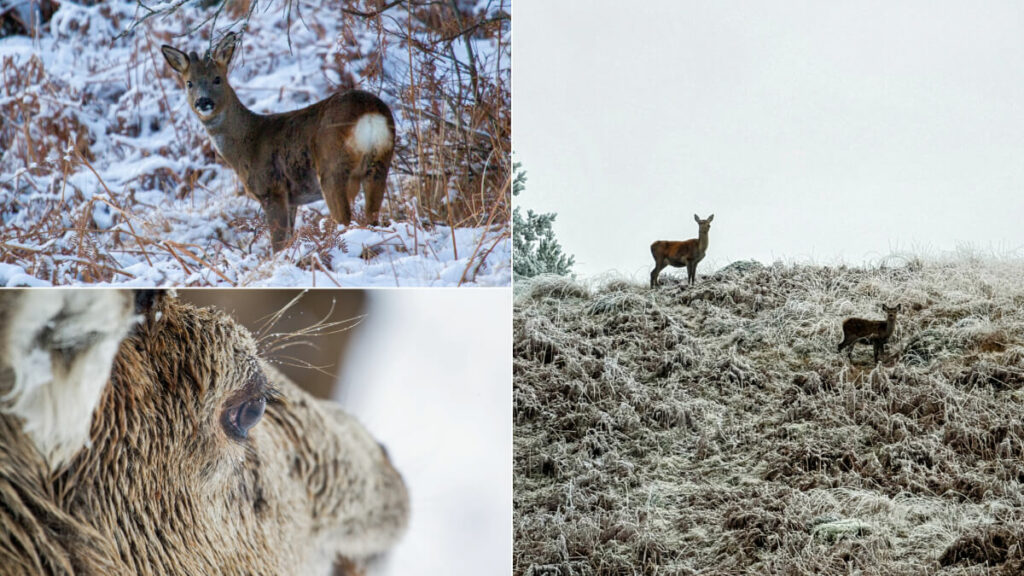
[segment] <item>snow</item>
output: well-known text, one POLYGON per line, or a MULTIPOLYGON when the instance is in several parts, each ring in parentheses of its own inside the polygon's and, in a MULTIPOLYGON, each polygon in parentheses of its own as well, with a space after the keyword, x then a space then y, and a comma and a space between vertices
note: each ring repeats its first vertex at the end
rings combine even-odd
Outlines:
POLYGON ((505 289, 457 290, 372 291, 367 320, 347 357, 352 359, 342 372, 339 401, 383 443, 408 484, 413 504, 409 531, 371 575, 377 576, 414 574, 489 575, 511 574, 512 445, 511 384, 511 292, 505 289))
MULTIPOLYGON (((214 13, 189 6, 167 19, 154 18, 119 39, 139 7, 127 1, 89 6, 63 3, 38 38, 11 37, 0 39, 0 56, 5 84, 18 75, 30 79, 17 95, 0 88, 0 113, 27 127, 42 157, 25 158, 28 147, 20 130, 0 131, 0 179, 0 261, 8 264, 0 278, 6 285, 83 284, 138 286, 509 286, 511 279, 511 245, 507 221, 484 226, 458 225, 422 211, 420 199, 408 191, 420 188, 415 151, 401 147, 413 120, 403 93, 410 71, 407 46, 396 39, 408 16, 399 6, 380 21, 395 36, 379 34, 367 19, 344 17, 335 2, 294 1, 291 23, 281 6, 269 6, 253 14, 235 56, 229 78, 244 104, 261 113, 283 112, 308 105, 339 89, 334 83, 343 75, 354 77, 361 88, 377 92, 395 109, 399 146, 389 181, 380 227, 335 226, 323 200, 299 208, 296 243, 282 253, 273 254, 259 203, 243 195, 237 176, 215 153, 208 136, 186 102, 183 88, 158 51, 163 43, 202 53, 209 45, 210 24, 198 27, 204 36, 184 34, 214 13), (381 74, 362 73, 382 53, 381 74)), ((510 49, 488 39, 472 40, 480 69, 509 71, 510 49)), ((480 5, 489 15, 509 10, 510 0, 480 5)), ((214 37, 241 25, 222 14, 214 37)), ((362 194, 353 208, 357 215, 363 213, 362 194)))
POLYGON ((0 263, 0 286, 9 287, 44 287, 49 284, 30 275, 21 267, 4 263, 0 263))

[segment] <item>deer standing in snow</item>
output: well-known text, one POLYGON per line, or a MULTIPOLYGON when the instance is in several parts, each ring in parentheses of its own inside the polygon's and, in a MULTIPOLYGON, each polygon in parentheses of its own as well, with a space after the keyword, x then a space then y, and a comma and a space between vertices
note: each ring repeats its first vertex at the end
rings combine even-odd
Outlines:
POLYGON ((692 285, 695 281, 696 269, 698 263, 704 258, 708 245, 708 234, 714 215, 712 214, 704 221, 694 214, 694 218, 699 227, 699 234, 698 238, 681 241, 655 241, 651 246, 651 252, 655 262, 655 267, 651 274, 651 280, 650 285, 653 290, 658 284, 658 277, 661 271, 667 266, 679 267, 686 266, 688 279, 687 280, 688 285, 692 285))
POLYGON ((161 50, 169 65, 184 79, 189 104, 205 128, 217 151, 239 176, 247 194, 261 203, 271 235, 271 243, 275 252, 283 248, 293 231, 297 206, 324 199, 334 220, 345 227, 351 222, 351 205, 362 186, 364 190, 367 220, 373 224, 377 223, 394 148, 395 130, 393 115, 389 107, 374 94, 358 90, 335 94, 306 108, 278 114, 262 115, 252 112, 243 105, 228 82, 227 72, 236 44, 236 35, 229 33, 201 59, 196 52, 185 53, 165 44, 161 50))
POLYGON ((848 354, 852 359, 852 349, 855 343, 866 341, 874 346, 874 360, 876 364, 885 351, 885 346, 893 332, 897 313, 901 310, 901 304, 891 308, 882 303, 882 309, 886 314, 886 320, 882 321, 869 320, 860 318, 849 318, 844 321, 842 326, 844 338, 837 348, 839 353, 845 348, 850 348, 848 354))

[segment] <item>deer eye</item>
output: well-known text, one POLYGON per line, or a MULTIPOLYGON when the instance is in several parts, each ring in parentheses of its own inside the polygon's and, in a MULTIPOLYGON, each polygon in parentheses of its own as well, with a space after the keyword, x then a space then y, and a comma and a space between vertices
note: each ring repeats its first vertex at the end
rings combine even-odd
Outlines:
POLYGON ((187 88, 191 89, 193 85, 191 81, 186 81, 186 84, 187 88))
POLYGON ((237 405, 232 406, 226 409, 222 418, 222 424, 229 435, 238 439, 246 439, 249 430, 259 422, 265 412, 266 404, 266 396, 262 395, 256 398, 248 399, 237 405))
POLYGON ((221 81, 220 77, 218 76, 217 78, 216 76, 213 82, 215 85, 219 85, 221 81))

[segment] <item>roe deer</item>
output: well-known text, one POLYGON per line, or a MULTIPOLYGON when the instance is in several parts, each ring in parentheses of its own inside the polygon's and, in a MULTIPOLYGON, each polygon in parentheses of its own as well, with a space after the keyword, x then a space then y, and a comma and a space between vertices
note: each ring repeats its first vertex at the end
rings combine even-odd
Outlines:
POLYGON ((658 284, 658 277, 662 269, 669 265, 676 267, 686 266, 688 275, 687 282, 689 286, 695 282, 696 268, 698 263, 704 258, 708 245, 708 234, 714 215, 710 215, 705 221, 701 219, 694 213, 694 218, 699 227, 699 234, 698 238, 681 241, 657 241, 651 244, 651 252, 655 262, 655 267, 651 274, 650 287, 655 288, 658 284))
POLYGON ((357 421, 330 402, 314 400, 260 359, 253 338, 223 313, 189 306, 170 296, 140 298, 127 291, 110 290, 0 291, 0 570, 5 576, 47 574, 159 575, 236 574, 327 574, 337 554, 356 561, 389 549, 404 530, 410 509, 406 487, 382 448, 357 421))
POLYGON ((261 203, 270 232, 273 251, 280 251, 292 234, 297 206, 324 199, 334 220, 345 227, 351 223, 351 207, 362 185, 364 191, 367 221, 377 225, 395 142, 394 119, 390 108, 374 94, 358 90, 335 94, 306 108, 278 114, 262 115, 252 112, 242 104, 228 82, 228 69, 236 44, 236 35, 229 33, 201 59, 196 52, 185 53, 165 44, 161 49, 168 63, 185 80, 188 102, 204 126, 218 152, 237 174, 247 194, 261 203))
POLYGON ((860 318, 849 318, 843 321, 842 327, 844 336, 843 340, 838 346, 838 352, 842 352, 843 348, 849 348, 848 355, 852 359, 852 347, 858 342, 865 340, 874 346, 874 360, 877 365, 881 356, 885 351, 885 346, 892 334, 895 326, 896 316, 901 309, 901 304, 891 308, 882 303, 881 308, 886 314, 886 320, 882 321, 869 320, 860 318))

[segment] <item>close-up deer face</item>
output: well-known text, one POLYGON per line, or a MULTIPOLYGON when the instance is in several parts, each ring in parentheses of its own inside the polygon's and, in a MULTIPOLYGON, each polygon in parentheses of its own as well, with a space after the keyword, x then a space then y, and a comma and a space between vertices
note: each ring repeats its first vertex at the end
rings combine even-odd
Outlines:
POLYGON ((696 214, 694 214, 694 219, 697 223, 699 227, 699 234, 707 234, 710 229, 710 226, 714 216, 713 214, 706 219, 702 219, 696 214))
POLYGON ((228 83, 228 66, 233 55, 237 37, 229 32, 214 48, 201 58, 194 51, 187 54, 170 46, 164 45, 161 50, 170 66, 181 76, 184 82, 189 105, 204 123, 209 121, 220 114, 229 100, 226 96, 231 89, 228 83))
MULTIPOLYGON (((0 512, 0 524, 16 539, 19 531, 54 534, 48 539, 34 538, 38 550, 9 559, 0 551, 0 565, 24 565, 31 574, 31 558, 48 555, 44 562, 78 567, 83 573, 208 574, 323 574, 338 555, 359 559, 387 550, 404 530, 409 512, 408 493, 385 451, 358 422, 331 403, 313 399, 260 359, 253 338, 225 314, 162 297, 138 317, 120 299, 122 291, 99 311, 77 306, 75 294, 62 301, 51 293, 42 297, 64 303, 28 316, 18 311, 38 304, 36 297, 6 294, 0 301, 0 318, 8 322, 0 362, 0 390, 13 400, 0 415, 0 466, 17 459, 20 471, 31 478, 52 477, 53 509, 34 518, 0 512), (63 410, 59 429, 75 429, 73 420, 87 419, 88 436, 79 440, 65 437, 56 452, 44 419, 63 410), (103 382, 94 398, 75 399, 71 408, 61 386, 82 390, 76 375, 103 382), (109 379, 102 378, 102 349, 130 329, 109 364, 109 379), (92 314, 105 315, 91 323, 92 314)), ((0 509, 18 507, 0 494, 0 509)), ((27 488, 45 493, 51 488, 31 485, 27 488)))

